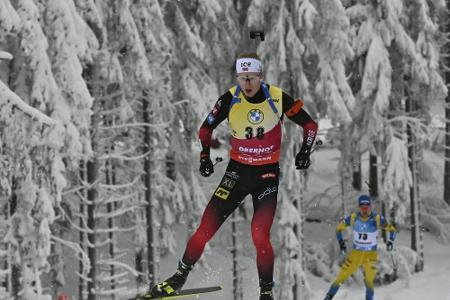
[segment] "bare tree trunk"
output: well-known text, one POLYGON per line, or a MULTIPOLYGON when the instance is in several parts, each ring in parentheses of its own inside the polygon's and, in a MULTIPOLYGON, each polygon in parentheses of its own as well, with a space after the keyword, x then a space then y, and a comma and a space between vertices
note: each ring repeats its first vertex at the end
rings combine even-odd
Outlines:
POLYGON ((142 247, 139 247, 139 250, 136 252, 135 257, 135 268, 136 270, 139 274, 136 279, 136 283, 138 288, 143 284, 144 280, 143 276, 140 274, 144 274, 143 261, 144 252, 142 247))
MULTIPOLYGON (((109 255, 111 259, 115 259, 115 253, 114 234, 112 230, 114 226, 114 217, 109 217, 107 221, 109 230, 108 235, 110 241, 109 246, 109 255)), ((107 185, 115 185, 114 167, 111 161, 107 160, 105 164, 105 179, 107 185)), ((110 289, 113 290, 115 289, 115 282, 114 277, 115 273, 115 269, 114 265, 110 265, 110 277, 112 278, 110 282, 110 289)), ((107 205, 107 212, 109 216, 114 210, 114 204, 108 200, 107 205)), ((111 296, 113 300, 115 299, 115 295, 113 293, 111 296)))
MULTIPOLYGON (((144 163, 144 181, 145 191, 146 211, 147 233, 147 272, 150 285, 151 286, 155 284, 157 279, 156 268, 156 261, 155 257, 156 253, 155 248, 155 240, 153 224, 153 212, 151 182, 152 184, 151 171, 151 156, 152 158, 151 132, 149 127, 145 125, 144 132, 144 140, 143 153, 149 153, 145 156, 144 163)), ((143 122, 149 124, 150 122, 150 116, 148 99, 142 99, 143 109, 143 122)))
MULTIPOLYGON (((306 182, 306 178, 307 170, 303 171, 300 171, 299 178, 300 176, 300 181, 296 190, 295 193, 298 197, 293 201, 292 201, 297 210, 300 220, 298 224, 294 224, 292 229, 299 243, 299 248, 295 258, 301 263, 301 267, 303 272, 305 271, 305 253, 304 226, 304 213, 303 209, 304 193, 306 182)), ((305 285, 303 276, 299 277, 298 275, 295 275, 295 282, 292 288, 293 296, 293 300, 299 300, 305 297, 306 293, 302 293, 302 289, 305 285)), ((291 76, 290 83, 290 92, 292 96, 298 95, 298 88, 296 83, 291 76)), ((293 159, 300 149, 300 144, 294 144, 293 148, 286 151, 291 151, 293 159)), ((294 129, 292 123, 286 129, 287 136, 292 136, 294 129)), ((291 10, 295 9, 292 2, 291 10)), ((295 22, 297 21, 293 20, 295 22)))
MULTIPOLYGON (((8 270, 10 265, 10 254, 9 247, 8 243, 1 243, 0 246, 2 246, 0 250, 5 251, 7 254, 2 262, 2 267, 4 270, 8 270)), ((11 274, 5 274, 4 280, 1 284, 2 287, 7 291, 11 291, 10 286, 10 280, 11 274)), ((5 220, 9 220, 9 205, 8 201, 4 201, 6 202, 5 208, 3 211, 5 220)), ((1 235, 5 234, 3 231, 1 235)))
POLYGON ((15 299, 19 299, 19 293, 21 289, 20 279, 21 277, 20 267, 14 264, 12 264, 11 269, 11 289, 12 295, 14 298, 15 299))
POLYGON ((175 182, 176 180, 176 171, 175 156, 175 152, 173 151, 168 151, 166 155, 166 176, 175 182))
MULTIPOLYGON (((79 228, 85 228, 85 225, 83 219, 85 216, 85 208, 84 199, 88 199, 87 198, 87 191, 84 187, 82 190, 83 199, 81 199, 79 209, 80 216, 79 221, 79 228)), ((85 292, 86 284, 82 276, 78 276, 79 281, 78 288, 78 300, 84 300, 84 296, 85 292)), ((81 184, 87 180, 86 169, 86 162, 81 160, 80 165, 80 174, 81 184)), ((85 251, 85 235, 83 231, 79 231, 79 244, 82 250, 85 251)), ((79 256, 79 274, 83 274, 84 270, 84 266, 82 260, 81 253, 79 256)))
POLYGON ((378 173, 377 156, 372 154, 370 154, 369 159, 369 189, 370 195, 375 201, 378 197, 378 173))
MULTIPOLYGON (((100 103, 98 100, 93 103, 93 113, 91 117, 90 136, 91 146, 93 155, 85 164, 85 169, 84 176, 88 186, 84 191, 87 201, 86 205, 80 204, 80 214, 86 213, 86 226, 84 223, 82 228, 86 228, 89 232, 84 236, 80 234, 81 242, 86 241, 87 254, 90 261, 90 269, 88 273, 87 288, 87 300, 96 300, 97 294, 99 290, 97 279, 97 260, 96 237, 96 225, 95 215, 98 196, 99 164, 96 156, 98 152, 98 128, 101 121, 99 113, 104 103, 100 103)), ((95 65, 88 65, 83 70, 83 77, 87 83, 88 88, 91 94, 94 98, 103 96, 103 87, 101 87, 102 80, 98 79, 99 75, 95 65)), ((79 293, 83 296, 83 291, 82 281, 80 281, 79 293)))
MULTIPOLYGON (((107 185, 116 185, 115 167, 114 163, 111 159, 107 159, 105 163, 105 180, 107 185)), ((114 227, 114 217, 108 217, 107 221, 109 230, 108 235, 110 242, 108 246, 109 254, 110 258, 113 259, 115 258, 115 246, 114 233, 112 230, 114 227)), ((110 284, 110 289, 113 290, 116 288, 116 283, 114 278, 115 272, 115 266, 110 264, 110 275, 111 279, 110 284)), ((107 212, 109 216, 117 207, 117 202, 107 201, 107 212)), ((114 152, 114 145, 112 142, 111 145, 106 145, 105 153, 109 154, 114 152)), ((109 127, 114 125, 114 116, 110 116, 107 121, 109 127)), ((116 294, 111 295, 112 300, 116 299, 116 294)))
POLYGON ((347 206, 346 201, 348 189, 351 182, 351 175, 348 170, 348 165, 350 158, 348 153, 351 153, 349 141, 351 137, 349 136, 350 126, 347 124, 342 124, 340 128, 341 135, 340 138, 340 146, 339 148, 341 155, 338 168, 339 168, 341 188, 342 210, 342 215, 347 215, 347 206))
POLYGON ((352 185, 355 190, 360 191, 362 190, 362 179, 361 160, 361 153, 355 151, 353 159, 353 166, 352 164, 353 170, 353 176, 352 185))
MULTIPOLYGON (((365 58, 368 53, 364 53, 361 57, 357 59, 350 62, 350 70, 352 70, 351 74, 349 78, 349 84, 352 91, 354 95, 358 95, 361 89, 362 81, 362 74, 364 73, 365 63, 365 58)), ((357 191, 362 191, 363 184, 362 179, 362 153, 359 151, 353 151, 353 180, 352 184, 354 189, 357 191)), ((352 135, 350 140, 354 148, 354 149, 358 149, 358 141, 352 135)), ((358 126, 357 124, 362 121, 355 119, 354 125, 358 126)))
MULTIPOLYGON (((59 288, 63 287, 63 283, 60 279, 59 274, 63 274, 64 264, 64 258, 62 246, 58 244, 52 243, 51 245, 50 256, 48 257, 48 261, 51 266, 49 277, 50 277, 51 286, 50 288, 53 299, 57 299, 59 288)), ((59 226, 53 226, 52 230, 54 235, 64 239, 63 232, 59 226)))
MULTIPOLYGON (((423 270, 424 264, 423 244, 420 229, 421 226, 420 221, 419 192, 418 182, 417 161, 417 142, 414 131, 410 124, 407 125, 408 149, 409 164, 412 176, 412 186, 410 189, 410 197, 411 219, 411 248, 417 253, 419 258, 415 266, 415 271, 418 272, 423 270)), ((406 112, 410 114, 415 111, 415 106, 412 100, 407 93, 406 104, 406 112)))
POLYGON ((95 184, 98 178, 98 163, 95 157, 87 163, 87 179, 89 186, 87 193, 89 202, 87 206, 87 226, 90 231, 87 235, 87 240, 88 256, 90 260, 91 266, 88 276, 89 280, 87 285, 88 291, 88 300, 96 300, 97 288, 97 278, 96 269, 97 254, 95 245, 96 243, 96 238, 95 227, 96 229, 95 214, 96 202, 98 195, 97 188, 95 184))
MULTIPOLYGON (((2 266, 4 270, 10 270, 11 266, 11 262, 12 256, 11 258, 10 243, 0 243, 1 248, 6 254, 2 262, 2 266)), ((9 195, 5 194, 5 198, 0 196, 0 201, 4 202, 5 206, 2 210, 5 222, 10 219, 10 208, 12 200, 13 195, 9 195)), ((11 281, 12 273, 6 273, 3 281, 2 286, 6 291, 11 292, 11 281)), ((7 172, 8 179, 13 187, 13 178, 10 172, 6 170, 9 166, 9 161, 4 163, 0 160, 0 166, 5 168, 1 171, 7 172)), ((2 150, 0 154, 1 156, 5 155, 4 145, 0 144, 2 150)), ((4 228, 5 232, 1 232, 2 236, 1 238, 2 240, 7 232, 7 228, 4 228)), ((0 127, 0 136, 3 136, 4 132, 3 133, 3 128, 0 127)))
POLYGON ((87 300, 96 300, 98 286, 97 285, 97 266, 96 231, 96 222, 95 218, 96 204, 98 196, 98 187, 97 182, 99 178, 99 165, 96 157, 95 156, 98 150, 98 145, 96 133, 100 120, 98 113, 94 112, 94 113, 91 119, 92 126, 91 135, 91 144, 94 155, 86 164, 86 170, 87 182, 89 186, 87 190, 87 227, 89 231, 87 234, 87 244, 88 256, 91 264, 91 268, 88 274, 89 280, 87 284, 87 300))
MULTIPOLYGON (((444 179, 444 199, 446 203, 450 205, 450 93, 449 91, 446 98, 445 107, 445 156, 444 179)), ((450 87, 450 40, 449 36, 447 36, 446 51, 447 56, 444 64, 447 68, 445 72, 447 87, 450 87)), ((447 20, 446 18, 447 26, 447 35, 450 33, 450 0, 447 0, 447 20)))
MULTIPOLYGON (((380 171, 378 167, 379 165, 379 153, 375 154, 370 154, 369 161, 369 189, 370 195, 373 200, 373 204, 378 203, 379 197, 379 190, 380 186, 379 181, 380 177, 379 173, 380 171)), ((381 199, 380 203, 381 207, 381 214, 386 217, 386 210, 385 201, 381 199)), ((384 229, 381 233, 384 242, 386 242, 387 236, 386 232, 384 229)), ((380 151, 379 146, 379 142, 376 142, 376 147, 377 151, 380 151)))
MULTIPOLYGON (((11 265, 11 294, 14 298, 15 299, 19 299, 19 293, 21 290, 21 281, 20 283, 21 275, 21 269, 19 264, 16 264, 19 262, 13 262, 12 260, 11 265)), ((10 217, 15 213, 17 205, 17 193, 16 195, 17 182, 15 178, 13 176, 12 181, 12 193, 9 205, 9 215, 10 217)))

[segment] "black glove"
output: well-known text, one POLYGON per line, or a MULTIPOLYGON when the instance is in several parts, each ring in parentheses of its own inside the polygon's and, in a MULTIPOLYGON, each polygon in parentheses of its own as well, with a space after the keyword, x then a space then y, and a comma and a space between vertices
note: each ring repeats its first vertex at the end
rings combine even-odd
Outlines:
POLYGON ((393 249, 393 241, 389 240, 386 242, 386 247, 387 251, 392 251, 393 249))
POLYGON ((200 159, 200 166, 199 170, 201 175, 205 177, 209 177, 213 172, 214 174, 214 167, 212 162, 209 156, 205 156, 200 159))
POLYGON ((339 240, 340 252, 344 254, 347 252, 347 248, 344 240, 339 240))
POLYGON ((310 148, 302 147, 302 148, 298 154, 296 156, 295 161, 295 165, 297 169, 306 169, 310 166, 311 162, 310 157, 311 152, 310 148))

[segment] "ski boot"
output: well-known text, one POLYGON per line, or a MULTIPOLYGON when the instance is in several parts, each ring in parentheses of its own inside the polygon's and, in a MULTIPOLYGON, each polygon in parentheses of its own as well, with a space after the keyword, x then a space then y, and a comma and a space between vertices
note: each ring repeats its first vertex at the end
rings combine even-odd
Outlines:
POLYGON ((332 300, 332 299, 336 294, 340 287, 340 285, 338 284, 333 283, 330 287, 324 299, 325 300, 332 300))
POLYGON ((173 295, 179 292, 185 283, 187 279, 189 273, 192 269, 192 266, 187 265, 180 261, 178 265, 178 268, 174 275, 173 275, 167 279, 153 287, 150 292, 146 294, 147 298, 144 297, 143 299, 151 298, 168 296, 173 295))
POLYGON ((261 282, 260 280, 260 300, 274 300, 273 295, 272 289, 274 285, 274 283, 272 282, 261 282))
POLYGON ((323 299, 326 300, 332 300, 333 296, 329 294, 326 294, 325 298, 323 299))

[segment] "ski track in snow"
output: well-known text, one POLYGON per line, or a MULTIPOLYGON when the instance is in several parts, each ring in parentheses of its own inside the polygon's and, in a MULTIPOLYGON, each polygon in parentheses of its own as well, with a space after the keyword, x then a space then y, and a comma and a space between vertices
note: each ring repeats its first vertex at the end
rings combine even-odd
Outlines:
MULTIPOLYGON (((414 274, 408 279, 400 279, 388 285, 375 287, 375 300, 450 300, 450 246, 441 243, 429 233, 424 233, 425 247, 425 271, 414 274)), ((206 258, 207 266, 202 259, 191 273, 184 288, 195 288, 221 284, 225 287, 222 291, 200 296, 192 299, 215 300, 233 300, 232 267, 232 258, 229 247, 231 243, 231 221, 227 221, 207 246, 203 258, 206 258)), ((306 201, 336 183, 337 175, 334 173, 337 167, 339 153, 334 149, 325 148, 316 153, 315 162, 311 171, 308 189, 305 193, 306 201)), ((255 253, 251 239, 249 222, 243 224, 240 234, 241 242, 240 246, 245 254, 240 260, 240 266, 243 271, 243 282, 244 300, 258 300, 258 283, 255 259, 255 253)), ((335 216, 323 210, 323 203, 314 212, 317 216, 329 220, 324 223, 307 223, 305 227, 305 235, 308 242, 328 246, 330 241, 335 242, 334 228, 335 216)), ((176 254, 160 259, 159 280, 164 279, 173 274, 176 269, 177 262, 183 254, 188 236, 185 225, 181 224, 175 228, 178 244, 178 248, 176 254)), ((365 300, 365 287, 354 281, 343 285, 334 300, 365 300)), ((314 276, 308 273, 307 279, 313 293, 309 300, 323 300, 331 282, 314 276)), ((221 163, 216 166, 214 175, 203 180, 204 187, 211 193, 221 179, 227 163, 221 163)), ((410 246, 410 231, 402 228, 395 245, 410 246)), ((118 299, 124 299, 135 295, 136 289, 133 283, 128 291, 118 293, 118 299)), ((272 238, 275 252, 277 252, 277 223, 272 229, 272 238)), ((324 198, 318 201, 333 201, 326 207, 338 207, 341 200, 324 198)), ((442 187, 433 189, 429 187, 426 191, 427 195, 434 193, 441 194, 442 187)), ((70 290, 74 292, 69 294, 75 295, 77 281, 73 281, 70 290)), ((226 151, 215 153, 211 156, 221 155, 226 158, 226 151)), ((249 208, 251 204, 248 198, 245 205, 249 208)), ((368 173, 363 164, 363 174, 368 173)), ((441 176, 439 169, 435 177, 441 176)))
MULTIPOLYGON (((449 246, 440 244, 431 236, 425 234, 425 272, 415 273, 408 279, 400 279, 393 283, 388 285, 375 287, 375 300, 450 300, 450 253, 449 246)), ((333 300, 361 300, 365 299, 365 288, 356 284, 348 285, 344 284, 336 296, 333 300)), ((318 283, 320 292, 315 293, 311 300, 323 300, 328 288, 322 280, 318 283)), ((409 237, 404 236, 399 242, 402 244, 409 241, 409 237)), ((406 236, 410 232, 404 232, 406 236)))
MULTIPOLYGON (((425 272, 413 274, 409 279, 400 279, 388 285, 375 287, 375 300, 450 300, 450 246, 439 243, 436 238, 425 232, 425 272)), ((208 246, 204 256, 209 264, 206 268, 197 266, 191 274, 185 288, 203 287, 219 284, 224 285, 224 291, 201 296, 194 299, 233 300, 232 281, 232 258, 226 246, 231 235, 231 224, 228 219, 208 246)), ((336 178, 328 171, 337 169, 338 153, 335 149, 324 149, 319 152, 315 160, 317 164, 311 174, 310 185, 306 193, 307 199, 325 187, 331 186, 336 178), (320 186, 318 178, 322 180, 320 186)), ((249 225, 246 224, 242 233, 242 247, 247 250, 246 256, 241 262, 244 270, 243 287, 245 300, 258 300, 258 284, 254 253, 251 242, 249 225)), ((330 239, 334 241, 334 224, 314 223, 308 223, 305 229, 305 234, 308 241, 325 245, 330 239)), ((365 287, 356 283, 343 285, 334 300, 365 300, 365 287)), ((161 263, 161 276, 165 278, 174 272, 176 267, 176 261, 183 254, 186 238, 185 233, 181 233, 179 240, 178 238, 180 248, 176 256, 163 259, 161 263)), ((309 275, 308 278, 313 294, 309 300, 323 300, 331 282, 309 275)), ((223 175, 226 163, 222 163, 216 167, 215 174, 206 180, 208 187, 212 190, 223 175)), ((398 235, 397 245, 409 246, 410 242, 410 234, 409 230, 404 230, 398 235)), ((276 237, 276 223, 272 231, 272 238, 276 237)), ((245 205, 251 205, 249 201, 245 205)), ((180 231, 185 230, 181 226, 180 231)))

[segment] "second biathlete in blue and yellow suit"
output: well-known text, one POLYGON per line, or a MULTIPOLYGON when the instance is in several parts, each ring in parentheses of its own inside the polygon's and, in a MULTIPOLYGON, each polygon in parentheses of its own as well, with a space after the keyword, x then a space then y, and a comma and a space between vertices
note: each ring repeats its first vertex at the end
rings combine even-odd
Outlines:
POLYGON ((324 300, 331 300, 337 292, 340 286, 344 281, 361 267, 363 268, 366 288, 366 300, 373 300, 374 294, 374 281, 376 274, 376 264, 378 259, 377 252, 377 241, 379 230, 387 230, 389 233, 389 239, 387 242, 387 250, 391 252, 396 235, 395 228, 390 224, 386 220, 382 215, 378 214, 371 209, 371 200, 369 196, 365 195, 361 195, 358 200, 359 204, 359 212, 347 216, 340 222, 336 228, 336 236, 342 252, 346 252, 346 248, 342 233, 347 227, 352 227, 352 233, 353 249, 347 256, 343 264, 339 273, 330 288, 324 300))

